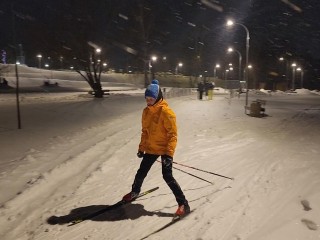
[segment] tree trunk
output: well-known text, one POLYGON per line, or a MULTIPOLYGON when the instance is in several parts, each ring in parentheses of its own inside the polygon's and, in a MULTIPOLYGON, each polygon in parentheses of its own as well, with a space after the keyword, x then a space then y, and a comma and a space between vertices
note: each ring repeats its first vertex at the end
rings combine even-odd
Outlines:
POLYGON ((96 82, 94 85, 94 90, 93 88, 94 92, 94 97, 97 98, 103 98, 104 93, 103 93, 102 89, 101 84, 96 82))

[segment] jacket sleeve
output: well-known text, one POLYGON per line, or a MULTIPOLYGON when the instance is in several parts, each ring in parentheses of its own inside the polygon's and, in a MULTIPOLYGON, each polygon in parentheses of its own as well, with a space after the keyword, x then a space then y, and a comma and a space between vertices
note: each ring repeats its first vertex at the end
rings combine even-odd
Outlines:
POLYGON ((176 117, 174 113, 171 109, 167 109, 165 112, 164 119, 164 128, 166 129, 167 133, 167 141, 168 141, 167 145, 166 154, 172 157, 173 157, 177 143, 177 134, 176 117))
POLYGON ((142 114, 141 125, 142 126, 141 133, 141 138, 138 151, 140 151, 144 152, 145 150, 146 134, 147 134, 146 125, 144 119, 145 119, 146 109, 144 109, 142 114))

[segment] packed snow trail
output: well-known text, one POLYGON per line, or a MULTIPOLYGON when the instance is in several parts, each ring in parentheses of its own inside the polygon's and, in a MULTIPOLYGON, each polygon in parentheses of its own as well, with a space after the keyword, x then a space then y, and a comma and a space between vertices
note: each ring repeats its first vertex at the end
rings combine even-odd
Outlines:
MULTIPOLYGON (((173 236, 177 239, 264 240, 279 239, 283 240, 302 239, 318 239, 318 231, 310 229, 320 223, 320 210, 317 204, 320 200, 318 188, 320 181, 320 169, 318 144, 320 140, 320 108, 318 96, 263 96, 267 101, 267 116, 263 118, 254 118, 244 115, 244 99, 228 99, 223 95, 215 95, 213 101, 199 101, 194 96, 169 99, 169 104, 176 113, 178 124, 178 144, 174 161, 234 178, 234 181, 190 169, 190 172, 215 182, 214 186, 179 171, 174 171, 174 175, 184 191, 192 209, 197 210, 182 222, 151 236, 147 239, 169 239, 173 236), (309 202, 311 210, 306 211, 301 201, 309 202)), ((177 206, 173 195, 162 179, 160 164, 155 164, 148 175, 143 186, 144 190, 157 186, 161 187, 155 194, 125 207, 96 219, 68 228, 64 225, 50 225, 45 222, 49 216, 63 216, 78 208, 88 208, 101 204, 106 205, 116 202, 129 191, 140 160, 136 156, 137 146, 140 140, 141 111, 144 106, 143 95, 141 105, 127 113, 125 107, 117 102, 119 98, 110 98, 107 102, 123 108, 121 117, 115 117, 103 123, 103 113, 96 124, 88 117, 85 123, 91 122, 95 127, 77 125, 82 131, 60 141, 50 143, 44 155, 49 162, 55 162, 56 153, 62 150, 68 158, 51 167, 28 188, 2 207, 0 223, 1 227, 0 237, 5 240, 48 239, 72 240, 79 239, 140 239, 150 234, 169 222, 177 206), (79 144, 79 149, 72 147, 79 144), (97 138, 91 138, 95 133, 97 138)), ((67 110, 67 106, 63 113, 56 109, 56 115, 62 117, 67 110)), ((93 106, 89 104, 85 108, 88 113, 93 106)), ((102 107, 108 103, 101 101, 102 107)), ((81 119, 82 109, 78 115, 81 119)), ((78 116, 75 111, 74 119, 78 116)))

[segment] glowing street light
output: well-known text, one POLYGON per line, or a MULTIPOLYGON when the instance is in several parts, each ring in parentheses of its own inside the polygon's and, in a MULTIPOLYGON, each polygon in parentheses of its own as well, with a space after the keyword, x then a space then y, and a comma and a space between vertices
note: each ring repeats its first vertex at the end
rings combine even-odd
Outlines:
POLYGON ((152 62, 156 62, 157 60, 157 56, 154 55, 150 57, 152 58, 149 59, 149 71, 151 74, 151 70, 153 66, 152 67, 152 62))
POLYGON ((176 70, 176 74, 178 74, 178 70, 179 66, 181 68, 183 65, 183 63, 179 62, 176 67, 175 72, 176 70))
POLYGON ((152 65, 152 62, 156 62, 157 60, 157 56, 153 55, 149 60, 149 72, 151 73, 152 77, 153 80, 155 77, 155 73, 154 69, 152 65))
POLYGON ((238 78, 239 76, 239 81, 241 81, 241 67, 242 57, 241 53, 237 50, 234 49, 230 47, 228 49, 229 54, 230 53, 234 51, 235 53, 236 51, 239 57, 239 71, 238 78))
POLYGON ((38 68, 41 69, 41 63, 42 55, 40 54, 37 55, 38 61, 38 68))
POLYGON ((304 72, 302 68, 301 67, 297 67, 299 68, 295 69, 301 73, 300 78, 300 84, 301 88, 303 88, 304 72))
POLYGON ((214 68, 214 78, 216 78, 217 67, 218 68, 220 68, 220 64, 216 64, 214 68))
POLYGON ((285 62, 285 74, 286 86, 286 90, 288 90, 288 84, 289 86, 288 81, 289 81, 288 76, 288 63, 287 59, 286 59, 282 57, 280 57, 279 60, 281 62, 285 62))
POLYGON ((240 23, 235 22, 231 20, 228 20, 227 22, 227 26, 239 25, 240 26, 244 28, 246 32, 246 57, 245 74, 246 92, 246 108, 248 105, 248 73, 247 73, 249 62, 249 46, 250 36, 248 28, 244 25, 240 23))
POLYGON ((157 56, 153 55, 151 58, 152 61, 155 62, 157 61, 157 56))
MULTIPOLYGON (((227 69, 225 71, 225 81, 226 81, 228 77, 228 72, 231 70, 227 69)), ((226 83, 225 84, 226 86, 226 83)))
MULTIPOLYGON (((250 63, 248 66, 248 77, 249 75, 249 74, 253 67, 250 63)), ((256 88, 256 78, 254 78, 253 86, 255 90, 256 88)))

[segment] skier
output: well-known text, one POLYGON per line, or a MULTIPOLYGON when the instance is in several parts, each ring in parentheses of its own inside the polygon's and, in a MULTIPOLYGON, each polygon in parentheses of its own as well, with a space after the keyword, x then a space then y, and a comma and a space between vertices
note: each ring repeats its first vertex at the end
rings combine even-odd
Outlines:
POLYGON ((199 100, 202 100, 203 98, 203 92, 205 91, 205 87, 203 82, 199 82, 198 85, 197 92, 198 90, 199 94, 198 97, 199 95, 199 100))
POLYGON ((184 194, 179 185, 172 175, 172 171, 173 157, 177 141, 177 136, 176 117, 174 112, 169 108, 168 104, 164 99, 159 84, 158 80, 154 80, 147 88, 145 92, 145 97, 147 105, 142 114, 142 126, 141 141, 139 145, 137 156, 142 159, 140 166, 136 174, 132 187, 132 191, 124 196, 122 200, 130 202, 134 200, 138 195, 141 189, 142 184, 150 169, 160 155, 161 156, 162 170, 163 178, 173 193, 178 204, 178 208, 174 216, 182 216, 190 212, 190 208, 184 194))

